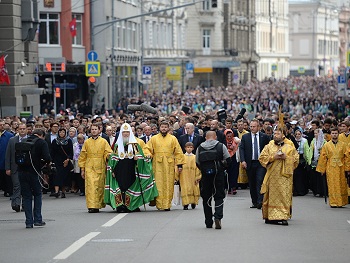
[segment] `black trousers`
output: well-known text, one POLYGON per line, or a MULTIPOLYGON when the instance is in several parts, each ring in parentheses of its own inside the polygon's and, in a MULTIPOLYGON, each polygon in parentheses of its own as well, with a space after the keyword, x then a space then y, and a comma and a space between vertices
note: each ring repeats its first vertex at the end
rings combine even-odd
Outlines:
POLYGON ((0 173, 0 190, 3 190, 5 194, 6 193, 9 193, 11 196, 13 193, 13 186, 11 176, 6 175, 6 170, 2 170, 1 168, 0 173))
POLYGON ((201 188, 200 190, 203 201, 203 205, 205 217, 205 224, 210 227, 213 223, 213 219, 223 219, 223 204, 225 196, 225 192, 224 187, 225 187, 224 172, 220 171, 215 175, 209 175, 202 171, 201 188), (215 204, 214 211, 214 215, 213 213, 212 198, 214 198, 215 204))
POLYGON ((252 161, 250 168, 246 170, 247 172, 249 182, 250 192, 252 203, 252 204, 256 205, 262 203, 263 199, 263 195, 261 194, 260 193, 262 182, 263 184, 264 177, 266 173, 266 169, 261 165, 259 161, 255 160, 257 161, 252 161))

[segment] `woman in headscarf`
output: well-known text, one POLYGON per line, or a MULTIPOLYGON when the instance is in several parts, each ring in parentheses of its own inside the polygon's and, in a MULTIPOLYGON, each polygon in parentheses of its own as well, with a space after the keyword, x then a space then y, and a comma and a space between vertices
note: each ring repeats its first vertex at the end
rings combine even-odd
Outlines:
POLYGON ((53 182, 55 190, 55 196, 57 199, 60 195, 59 190, 61 189, 62 193, 61 194, 61 198, 65 198, 65 186, 69 175, 72 168, 71 161, 73 158, 73 145, 71 140, 67 136, 67 132, 63 127, 58 130, 57 138, 53 140, 52 145, 52 159, 56 166, 57 170, 56 174, 54 176, 53 182))
POLYGON ((297 167, 294 171, 293 178, 293 195, 296 196, 303 196, 307 194, 308 192, 308 182, 306 170, 306 159, 304 155, 304 154, 308 152, 309 145, 308 144, 307 139, 304 138, 301 129, 296 129, 295 134, 295 139, 297 143, 298 147, 297 146, 297 151, 299 155, 299 163, 297 167))
POLYGON ((310 167, 311 167, 310 184, 310 188, 312 191, 314 196, 321 197, 325 196, 325 191, 323 181, 322 182, 323 179, 320 173, 316 171, 316 167, 319 159, 321 150, 326 141, 324 138, 324 133, 323 135, 322 129, 315 129, 314 132, 314 137, 310 144, 310 147, 306 157, 307 157, 307 162, 310 167))
POLYGON ((230 165, 229 165, 227 169, 228 177, 228 193, 234 195, 237 193, 237 189, 238 183, 237 183, 239 171, 239 163, 238 163, 236 158, 236 154, 238 147, 238 145, 240 140, 236 137, 234 137, 234 133, 231 129, 227 129, 223 132, 226 138, 227 148, 230 155, 232 161, 230 165))

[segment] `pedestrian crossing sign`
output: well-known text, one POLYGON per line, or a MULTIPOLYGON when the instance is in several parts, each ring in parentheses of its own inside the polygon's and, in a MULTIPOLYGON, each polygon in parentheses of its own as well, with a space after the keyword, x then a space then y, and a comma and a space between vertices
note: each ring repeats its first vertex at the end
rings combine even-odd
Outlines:
POLYGON ((86 76, 90 76, 99 77, 101 75, 100 68, 101 70, 100 63, 101 62, 91 61, 90 62, 86 62, 85 69, 85 74, 86 76))

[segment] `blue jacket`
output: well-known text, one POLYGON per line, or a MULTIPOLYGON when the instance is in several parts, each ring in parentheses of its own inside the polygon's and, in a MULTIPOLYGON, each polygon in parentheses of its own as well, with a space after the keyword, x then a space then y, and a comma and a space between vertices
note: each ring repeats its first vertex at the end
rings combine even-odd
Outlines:
POLYGON ((5 158, 7 146, 10 138, 14 136, 12 133, 5 131, 0 137, 0 168, 1 170, 5 170, 5 158))

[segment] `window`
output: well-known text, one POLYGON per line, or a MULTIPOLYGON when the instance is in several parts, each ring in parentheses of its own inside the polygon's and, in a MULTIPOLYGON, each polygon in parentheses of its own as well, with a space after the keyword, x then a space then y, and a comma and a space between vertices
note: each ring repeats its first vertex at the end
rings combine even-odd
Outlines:
POLYGON ((211 6, 211 0, 204 0, 203 3, 203 10, 205 11, 209 11, 211 6))
POLYGON ((132 43, 131 44, 131 48, 132 50, 136 50, 137 39, 136 35, 137 36, 136 28, 137 24, 136 23, 132 23, 132 34, 131 39, 132 43))
POLYGON ((39 37, 39 44, 58 45, 59 43, 59 29, 60 31, 59 24, 59 16, 58 14, 48 13, 43 13, 45 14, 40 14, 40 18, 39 37))
POLYGON ((74 19, 75 17, 76 21, 76 35, 77 36, 73 37, 72 42, 73 45, 82 45, 82 15, 80 14, 73 14, 72 18, 74 19))
POLYGON ((127 35, 126 22, 124 21, 122 21, 122 33, 123 31, 122 38, 122 46, 120 47, 124 48, 127 48, 127 35))
POLYGON ((203 29, 203 38, 202 36, 203 40, 202 44, 203 50, 203 55, 210 55, 210 46, 211 48, 210 37, 211 31, 208 29, 203 29))
POLYGON ((121 24, 120 22, 117 22, 113 24, 116 26, 116 44, 114 44, 118 47, 116 48, 121 48, 122 42, 121 44, 122 36, 121 24))

